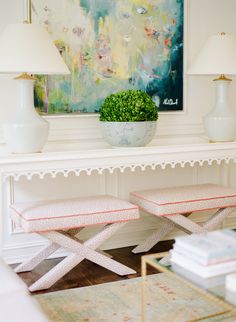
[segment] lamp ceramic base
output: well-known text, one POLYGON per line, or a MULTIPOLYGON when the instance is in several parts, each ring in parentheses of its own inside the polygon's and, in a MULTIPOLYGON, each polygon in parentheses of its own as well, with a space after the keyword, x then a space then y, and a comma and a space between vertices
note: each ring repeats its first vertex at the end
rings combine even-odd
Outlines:
POLYGON ((30 78, 21 77, 14 80, 17 82, 18 100, 18 105, 15 113, 13 117, 9 123, 3 125, 3 132, 8 149, 13 153, 30 153, 41 152, 43 147, 47 140, 49 131, 49 123, 39 115, 36 111, 34 107, 33 90, 34 79, 30 78))
POLYGON ((204 123, 205 131, 210 141, 215 142, 228 142, 236 140, 236 114, 234 110, 231 106, 229 100, 229 86, 232 81, 227 78, 219 78, 215 80, 216 90, 216 96, 215 105, 211 111, 204 117, 204 123))
POLYGON ((49 128, 49 124, 43 118, 37 122, 27 123, 19 123, 5 124, 3 127, 3 132, 8 149, 13 153, 32 153, 41 152, 44 145, 47 140, 49 128))

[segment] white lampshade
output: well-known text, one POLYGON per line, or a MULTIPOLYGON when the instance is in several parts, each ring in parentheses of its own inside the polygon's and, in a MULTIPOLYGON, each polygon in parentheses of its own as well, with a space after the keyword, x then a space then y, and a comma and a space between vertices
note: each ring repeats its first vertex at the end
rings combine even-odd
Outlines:
POLYGON ((49 35, 43 28, 38 25, 24 23, 20 24, 11 24, 6 27, 0 37, 0 72, 9 73, 24 73, 26 72, 30 74, 69 74, 70 72, 49 35))
POLYGON ((212 36, 209 38, 201 50, 198 56, 189 69, 187 73, 189 74, 212 75, 219 75, 223 74, 232 75, 236 75, 236 37, 232 35, 221 33, 222 34, 212 36))

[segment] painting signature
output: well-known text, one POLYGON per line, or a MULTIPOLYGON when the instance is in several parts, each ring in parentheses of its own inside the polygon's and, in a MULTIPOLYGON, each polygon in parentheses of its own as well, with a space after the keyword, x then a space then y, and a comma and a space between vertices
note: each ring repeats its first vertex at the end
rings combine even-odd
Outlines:
POLYGON ((178 99, 172 100, 174 99, 165 98, 163 101, 163 105, 178 105, 178 99))

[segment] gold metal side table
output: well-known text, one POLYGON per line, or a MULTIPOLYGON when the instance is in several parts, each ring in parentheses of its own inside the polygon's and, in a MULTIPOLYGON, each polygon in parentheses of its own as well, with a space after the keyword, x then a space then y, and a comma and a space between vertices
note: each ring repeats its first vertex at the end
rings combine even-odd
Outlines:
POLYGON ((164 266, 159 263, 159 260, 169 254, 167 253, 159 253, 142 256, 142 264, 141 268, 142 278, 142 322, 186 322, 197 321, 212 322, 218 321, 231 322, 236 321, 236 306, 226 301, 224 290, 223 291, 224 285, 221 285, 215 289, 204 289, 191 281, 173 271, 171 266, 164 266), (157 273, 163 273, 161 274, 147 275, 147 269, 149 266, 157 270, 157 273), (219 290, 222 291, 220 295, 219 290))

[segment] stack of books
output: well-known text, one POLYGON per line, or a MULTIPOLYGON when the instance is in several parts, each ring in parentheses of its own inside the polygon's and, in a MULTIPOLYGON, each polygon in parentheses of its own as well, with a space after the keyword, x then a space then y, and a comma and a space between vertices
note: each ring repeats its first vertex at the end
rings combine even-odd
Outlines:
POLYGON ((173 250, 171 250, 171 261, 173 269, 179 272, 184 272, 184 275, 189 274, 190 278, 196 276, 206 279, 207 278, 219 277, 224 274, 236 272, 236 231, 228 229, 215 231, 201 234, 194 234, 187 236, 183 236, 176 238, 173 250))

